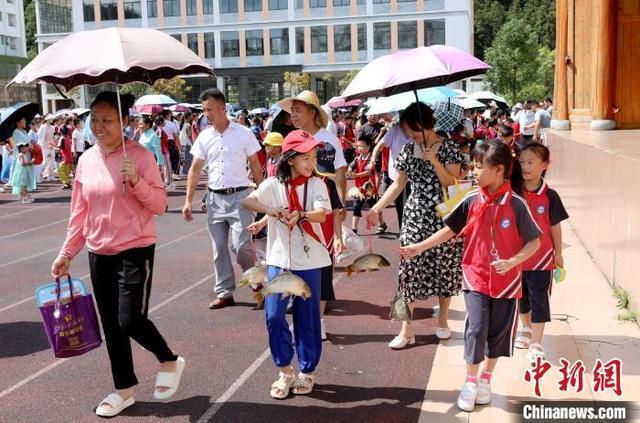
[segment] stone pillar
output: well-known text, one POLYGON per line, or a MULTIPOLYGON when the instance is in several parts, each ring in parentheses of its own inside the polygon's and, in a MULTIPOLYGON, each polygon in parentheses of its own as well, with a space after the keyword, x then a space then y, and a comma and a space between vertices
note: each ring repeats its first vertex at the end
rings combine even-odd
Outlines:
POLYGON ((556 47, 554 97, 554 101, 553 118, 551 122, 551 128, 558 130, 570 130, 570 125, 568 110, 568 84, 567 73, 569 65, 566 60, 568 52, 568 0, 557 0, 556 5, 556 47))
POLYGON ((617 2, 608 0, 596 0, 594 4, 594 34, 595 39, 594 50, 594 67, 595 71, 593 75, 593 119, 590 125, 591 130, 606 130, 615 129, 616 125, 614 116, 616 65, 617 2))

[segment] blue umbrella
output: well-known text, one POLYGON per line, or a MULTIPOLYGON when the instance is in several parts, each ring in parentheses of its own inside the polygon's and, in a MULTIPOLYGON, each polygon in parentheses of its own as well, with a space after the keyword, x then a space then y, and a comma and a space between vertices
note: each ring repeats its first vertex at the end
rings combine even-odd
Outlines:
POLYGON ((91 114, 89 113, 84 121, 83 133, 84 139, 88 141, 92 139, 93 138, 93 134, 90 127, 91 114))
POLYGON ((23 118, 27 119, 27 123, 32 120, 38 111, 38 105, 33 103, 25 102, 19 102, 3 110, 0 116, 0 141, 4 142, 11 137, 18 121, 23 118))
MULTIPOLYGON (((400 111, 405 109, 411 104, 415 102, 416 98, 414 92, 406 92, 387 97, 381 97, 367 103, 370 107, 366 114, 380 114, 400 111)), ((441 87, 426 88, 417 91, 418 100, 426 104, 433 104, 435 102, 458 96, 457 92, 445 86, 439 86, 441 87)))

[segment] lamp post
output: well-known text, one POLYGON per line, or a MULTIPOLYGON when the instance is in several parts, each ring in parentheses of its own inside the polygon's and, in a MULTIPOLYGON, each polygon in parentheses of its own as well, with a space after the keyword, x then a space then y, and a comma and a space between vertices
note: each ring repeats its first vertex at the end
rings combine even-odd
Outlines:
POLYGON ((515 103, 517 99, 516 98, 516 94, 517 74, 517 67, 515 64, 513 67, 513 81, 512 94, 513 102, 515 103))

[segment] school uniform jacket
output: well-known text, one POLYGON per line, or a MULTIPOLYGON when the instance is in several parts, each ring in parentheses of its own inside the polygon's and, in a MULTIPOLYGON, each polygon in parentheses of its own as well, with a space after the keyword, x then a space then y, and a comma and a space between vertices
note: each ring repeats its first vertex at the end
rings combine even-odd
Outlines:
POLYGON ((544 179, 541 185, 536 191, 526 191, 524 197, 529 207, 534 219, 542 231, 541 241, 541 245, 538 251, 529 259, 522 264, 523 271, 548 270, 554 270, 554 248, 551 236, 551 227, 558 224, 569 217, 557 192, 548 186, 544 179))
MULTIPOLYGON (((497 259, 508 259, 520 251, 526 243, 540 237, 542 232, 533 218, 525 200, 509 190, 498 200, 489 205, 484 214, 465 235, 462 266, 463 276, 462 289, 479 292, 493 298, 501 298, 508 299, 521 297, 521 266, 517 266, 503 275, 498 274, 491 263, 497 259)), ((479 189, 466 195, 454 210, 444 219, 444 223, 457 234, 461 232, 474 212, 487 200, 479 189)))

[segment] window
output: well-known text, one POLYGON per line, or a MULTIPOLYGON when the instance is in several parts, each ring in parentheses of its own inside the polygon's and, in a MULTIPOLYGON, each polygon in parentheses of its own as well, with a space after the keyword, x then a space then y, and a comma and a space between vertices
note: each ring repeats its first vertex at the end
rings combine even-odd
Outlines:
POLYGON ((215 54, 215 34, 213 33, 205 33, 204 35, 205 53, 205 58, 213 58, 215 54))
POLYGON ((72 32, 73 28, 72 21, 72 0, 41 0, 39 3, 40 7, 41 29, 42 33, 63 33, 72 32))
POLYGON ((181 34, 169 34, 174 38, 179 42, 182 43, 182 38, 181 34))
POLYGON ((417 21, 411 22, 398 22, 398 47, 401 49, 409 49, 417 47, 417 21))
POLYGON ((197 0, 187 0, 186 3, 186 11, 188 16, 192 16, 196 15, 196 11, 197 5, 196 7, 197 0))
POLYGON ((147 0, 147 14, 149 18, 156 18, 157 16, 157 0, 147 0))
POLYGON ((327 26, 315 26, 311 28, 311 53, 322 53, 327 52, 327 26))
POLYGON ((84 21, 87 22, 93 22, 95 21, 95 17, 94 2, 93 0, 83 0, 83 11, 84 21))
POLYGON ((252 108, 262 106, 269 104, 267 98, 267 82, 264 78, 258 77, 248 77, 248 107, 252 108))
POLYGON ((124 0, 124 15, 125 19, 141 19, 141 4, 140 0, 124 0))
POLYGON ((114 20, 118 20, 117 5, 117 0, 103 0, 99 2, 100 4, 100 8, 101 20, 105 21, 114 20))
POLYGON ((249 12, 260 11, 262 10, 262 1, 260 0, 244 0, 244 4, 245 12, 249 12))
POLYGON ((217 1, 215 0, 203 0, 203 12, 205 15, 209 15, 213 14, 213 1, 217 1))
POLYGON ((373 23, 374 37, 374 50, 386 50, 391 48, 391 34, 390 23, 373 23))
POLYGON ((351 25, 334 25, 334 49, 336 52, 347 51, 351 51, 351 25))
POLYGON ((247 56, 264 56, 263 39, 263 30, 247 30, 245 33, 245 39, 247 56))
POLYGON ((295 0, 295 8, 298 9, 303 9, 304 5, 304 4, 303 0, 295 0))
POLYGON ((238 105, 240 101, 239 88, 239 79, 236 77, 225 77, 225 81, 224 88, 226 100, 228 103, 238 105))
POLYGON ((414 2, 417 0, 396 0, 399 2, 414 2))
POLYGON ((188 48, 194 52, 196 54, 198 54, 198 37, 196 33, 189 33, 187 37, 187 42, 188 48))
POLYGON ((163 0, 163 4, 164 14, 165 17, 171 17, 180 16, 180 0, 163 0))
POLYGON ((304 28, 302 27, 296 27, 295 37, 296 39, 296 53, 303 53, 305 52, 304 39, 305 37, 304 32, 304 28))
POLYGON ((288 8, 288 1, 286 0, 269 0, 269 10, 283 10, 288 8))
POLYGON ((17 39, 14 37, 9 37, 10 47, 10 49, 15 50, 17 49, 17 39))
POLYGON ((358 40, 358 51, 367 50, 367 29, 366 24, 362 23, 364 24, 358 24, 357 28, 358 40))
POLYGON ((350 6, 350 0, 333 0, 333 6, 335 7, 346 6, 350 6))
POLYGON ((376 4, 385 4, 390 3, 390 0, 373 0, 373 3, 376 4))
POLYGON ((239 35, 238 31, 227 31, 221 33, 222 53, 222 57, 239 57, 239 35))
POLYGON ((310 7, 313 8, 326 7, 326 0, 309 0, 310 7))
POLYGON ((425 46, 429 46, 435 44, 445 44, 445 20, 426 20, 424 23, 424 38, 425 46))
POLYGON ((289 54, 289 32, 288 28, 277 28, 273 29, 270 29, 270 55, 285 55, 289 54))
POLYGON ((238 9, 237 0, 220 0, 220 13, 237 13, 238 9))

